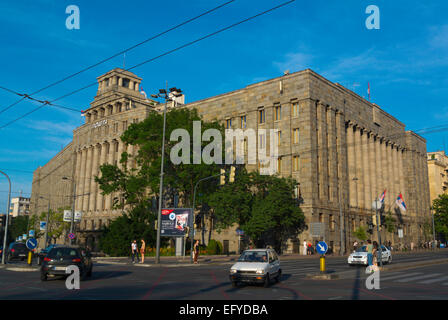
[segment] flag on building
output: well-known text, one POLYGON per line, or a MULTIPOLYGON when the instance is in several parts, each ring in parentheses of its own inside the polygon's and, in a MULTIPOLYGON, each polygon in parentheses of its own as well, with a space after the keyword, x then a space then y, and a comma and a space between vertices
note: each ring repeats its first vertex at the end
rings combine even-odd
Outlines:
POLYGON ((382 194, 379 199, 379 201, 382 203, 380 204, 384 204, 386 190, 384 190, 382 194))
POLYGON ((368 88, 367 93, 368 91, 368 98, 370 102, 370 84, 368 81, 368 88))
POLYGON ((401 209, 404 211, 406 211, 407 208, 404 201, 401 192, 397 198, 396 203, 400 208, 401 209))
POLYGON ((85 111, 81 110, 81 116, 84 117, 85 115, 85 111))
POLYGON ((146 97, 144 98, 147 98, 147 94, 145 92, 142 87, 139 88, 141 89, 140 93, 146 97))

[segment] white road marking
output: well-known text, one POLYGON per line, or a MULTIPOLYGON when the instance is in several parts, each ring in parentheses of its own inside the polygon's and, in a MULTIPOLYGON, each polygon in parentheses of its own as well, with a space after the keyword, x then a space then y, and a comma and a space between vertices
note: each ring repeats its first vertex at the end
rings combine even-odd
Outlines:
POLYGON ((445 277, 440 277, 435 279, 427 280, 419 282, 417 283, 424 284, 430 284, 443 281, 448 279, 448 276, 443 276, 445 277))
POLYGON ((399 280, 394 281, 396 282, 400 282, 401 283, 408 282, 416 280, 424 279, 429 278, 433 278, 433 277, 441 275, 440 273, 436 273, 436 274, 423 275, 407 278, 399 280))
POLYGON ((387 276, 383 277, 380 273, 380 279, 381 281, 385 281, 390 280, 397 279, 405 277, 419 275, 423 273, 418 272, 416 273, 410 273, 408 274, 404 273, 396 274, 391 276, 387 276))

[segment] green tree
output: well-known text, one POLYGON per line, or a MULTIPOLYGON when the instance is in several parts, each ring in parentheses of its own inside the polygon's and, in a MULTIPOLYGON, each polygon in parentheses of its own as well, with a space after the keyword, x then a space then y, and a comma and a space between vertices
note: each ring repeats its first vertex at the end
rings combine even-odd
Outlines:
POLYGON ((437 198, 433 200, 434 219, 435 231, 445 239, 448 239, 448 194, 442 194, 437 198))
POLYGON ((25 215, 21 216, 19 216, 12 218, 12 221, 9 230, 10 241, 15 241, 15 239, 24 234, 27 234, 28 232, 29 216, 25 215))
POLYGON ((294 192, 297 182, 291 178, 283 178, 275 176, 261 175, 257 172, 247 173, 243 167, 238 174, 235 183, 226 185, 209 197, 209 205, 213 208, 216 219, 216 225, 219 231, 237 224, 253 242, 258 246, 270 245, 280 252, 288 239, 296 236, 305 228, 305 221, 303 213, 294 197, 294 192))
POLYGON ((147 247, 151 247, 155 245, 156 239, 156 232, 154 228, 155 217, 154 214, 147 214, 151 210, 143 205, 138 205, 129 212, 129 214, 123 214, 111 222, 108 226, 103 228, 103 233, 100 239, 100 248, 107 254, 115 256, 126 256, 130 255, 130 245, 133 240, 137 240, 137 244, 140 246, 140 240, 144 239, 147 247))
POLYGON ((367 227, 363 226, 360 226, 360 227, 356 229, 353 233, 353 234, 358 240, 362 241, 366 241, 368 238, 367 231, 367 227))

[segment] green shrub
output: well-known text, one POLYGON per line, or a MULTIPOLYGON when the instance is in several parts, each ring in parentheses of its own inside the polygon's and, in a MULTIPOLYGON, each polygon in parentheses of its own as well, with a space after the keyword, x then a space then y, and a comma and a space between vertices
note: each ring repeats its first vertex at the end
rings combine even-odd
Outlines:
POLYGON ((210 240, 207 246, 207 254, 211 255, 215 255, 220 254, 223 252, 223 245, 218 241, 211 239, 213 240, 210 240))

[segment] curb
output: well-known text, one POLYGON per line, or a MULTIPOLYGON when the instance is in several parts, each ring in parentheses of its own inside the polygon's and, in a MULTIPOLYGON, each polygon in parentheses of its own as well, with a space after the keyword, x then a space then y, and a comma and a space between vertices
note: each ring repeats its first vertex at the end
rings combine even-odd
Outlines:
POLYGON ((317 280, 338 280, 339 278, 339 274, 335 273, 330 273, 332 274, 327 273, 323 274, 317 273, 313 274, 308 274, 306 275, 306 279, 317 280))

